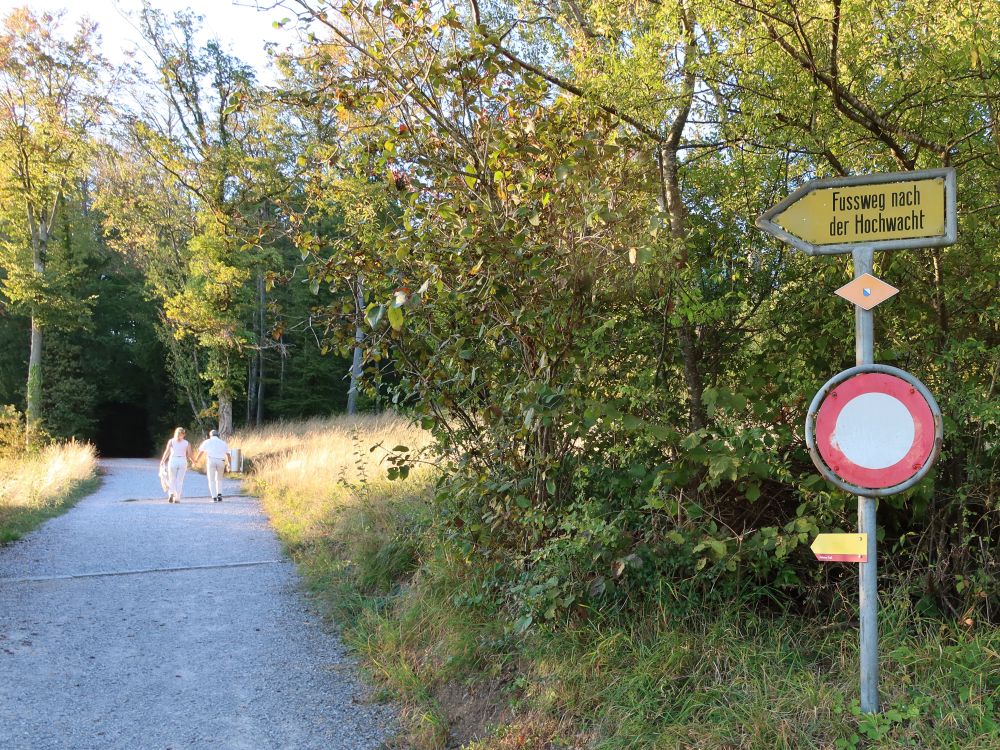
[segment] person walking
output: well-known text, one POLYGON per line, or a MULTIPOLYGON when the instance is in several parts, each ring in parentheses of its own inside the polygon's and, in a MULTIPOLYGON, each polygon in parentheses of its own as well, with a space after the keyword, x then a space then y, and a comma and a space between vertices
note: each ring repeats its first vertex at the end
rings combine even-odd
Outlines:
POLYGON ((229 469, 230 460, 228 444, 218 436, 217 431, 213 429, 209 433, 209 437, 200 444, 195 462, 200 461, 202 456, 207 456, 206 473, 209 489, 209 493, 214 502, 222 502, 221 487, 221 482, 224 472, 229 469))
POLYGON ((194 458, 190 444, 185 438, 186 431, 181 426, 174 431, 174 437, 168 441, 160 462, 161 466, 166 465, 168 478, 168 503, 179 503, 183 494, 183 485, 188 463, 194 458))

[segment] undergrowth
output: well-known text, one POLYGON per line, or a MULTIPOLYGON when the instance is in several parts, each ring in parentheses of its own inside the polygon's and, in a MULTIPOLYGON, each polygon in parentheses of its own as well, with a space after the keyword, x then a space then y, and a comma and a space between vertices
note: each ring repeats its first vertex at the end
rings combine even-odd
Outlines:
POLYGON ((884 595, 880 621, 883 713, 872 716, 859 711, 857 632, 850 600, 811 619, 736 600, 702 610, 675 587, 665 587, 645 605, 627 612, 580 608, 567 617, 526 627, 488 585, 494 569, 450 544, 433 509, 431 473, 418 471, 405 481, 387 482, 384 458, 406 426, 382 421, 374 434, 356 422, 314 438, 324 446, 325 461, 311 459, 308 445, 283 449, 278 458, 257 461, 251 482, 314 595, 322 601, 352 647, 364 657, 383 697, 399 700, 405 707, 400 745, 421 750, 463 746, 484 750, 587 747, 602 750, 689 748, 955 748, 987 750, 1000 746, 1000 630, 968 619, 951 621, 920 616, 906 596, 884 595))

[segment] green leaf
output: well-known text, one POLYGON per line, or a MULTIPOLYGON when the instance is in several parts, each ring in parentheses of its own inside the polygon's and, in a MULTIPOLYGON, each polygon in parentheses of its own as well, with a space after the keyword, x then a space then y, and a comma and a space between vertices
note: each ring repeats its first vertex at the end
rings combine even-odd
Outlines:
POLYGON ((726 543, 720 540, 712 539, 708 539, 706 542, 707 547, 711 549, 716 559, 721 559, 727 553, 727 547, 726 543))
POLYGON ((630 414, 625 414, 622 419, 622 424, 625 429, 630 431, 634 431, 638 430, 644 426, 644 421, 640 418, 630 414))
POLYGON ((373 303, 366 310, 365 318, 368 323, 373 329, 377 327, 385 313, 385 305, 377 305, 373 303))
POLYGON ((403 310, 399 307, 393 305, 388 307, 388 317, 390 325, 392 329, 398 331, 402 329, 404 321, 404 315, 403 310))
POLYGON ((727 455, 717 455, 710 458, 708 464, 710 479, 716 479, 724 477, 732 481, 736 479, 738 465, 739 461, 731 456, 727 455))

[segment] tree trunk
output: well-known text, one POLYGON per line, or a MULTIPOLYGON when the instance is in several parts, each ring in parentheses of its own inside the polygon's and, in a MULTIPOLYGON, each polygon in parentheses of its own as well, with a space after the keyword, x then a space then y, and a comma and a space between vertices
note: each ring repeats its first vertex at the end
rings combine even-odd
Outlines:
POLYGON ((233 433, 233 410, 232 397, 228 394, 218 396, 218 409, 219 423, 218 427, 219 435, 224 440, 229 438, 233 433))
MULTIPOLYGON (((42 361, 43 331, 36 309, 32 309, 30 347, 26 389, 26 427, 25 432, 26 444, 30 447, 36 438, 40 428, 42 400, 42 361)), ((40 277, 45 271, 45 261, 51 220, 55 219, 59 201, 58 195, 51 209, 51 219, 48 224, 43 214, 36 223, 33 205, 28 201, 26 209, 31 238, 33 269, 40 277)))
POLYGON ((938 325, 937 338, 937 347, 939 354, 943 354, 946 347, 949 331, 949 319, 944 290, 943 265, 943 256, 941 247, 936 247, 932 253, 932 261, 934 292, 934 306, 938 325))
MULTIPOLYGON (((698 49, 695 39, 696 20, 690 9, 682 9, 686 40, 684 56, 684 84, 677 111, 666 139, 659 147, 657 155, 659 164, 661 185, 660 198, 661 208, 665 208, 669 217, 671 237, 677 257, 677 268, 687 272, 689 265, 687 242, 687 214, 680 187, 678 152, 694 99, 696 83, 696 64, 698 49)), ((683 314, 678 332, 678 338, 688 394, 689 412, 689 427, 693 432, 706 426, 707 417, 703 402, 703 384, 696 326, 683 314)))
POLYGON ((245 422, 247 426, 253 426, 253 416, 256 412, 256 408, 255 399, 257 390, 256 386, 257 376, 257 369, 258 359, 256 355, 251 357, 248 363, 247 397, 246 402, 245 422))
POLYGON ((257 371, 257 382, 255 423, 259 427, 263 422, 264 400, 265 350, 266 320, 266 287, 263 272, 258 272, 257 279, 258 303, 258 341, 257 358, 258 362, 257 371))
MULTIPOLYGON (((661 203, 667 210, 669 217, 671 238, 677 246, 678 266, 685 269, 688 264, 688 256, 685 244, 687 231, 686 224, 686 212, 682 199, 679 183, 679 174, 676 147, 669 144, 661 148, 659 156, 662 184, 661 203)), ((696 329, 686 316, 682 316, 682 320, 678 332, 678 339, 688 393, 689 411, 689 428, 693 431, 703 428, 706 423, 706 415, 703 402, 703 384, 701 372, 696 329)))
POLYGON ((40 426, 41 416, 42 388, 42 355, 43 333, 37 317, 33 315, 31 321, 30 351, 28 367, 26 399, 26 443, 30 447, 37 435, 40 426))
POLYGON ((279 386, 279 400, 284 399, 285 371, 286 373, 286 351, 284 345, 283 334, 279 340, 280 363, 279 386))
POLYGON ((253 416, 253 425, 260 426, 263 420, 264 375, 264 352, 261 348, 257 353, 255 358, 257 363, 256 369, 257 373, 256 382, 256 390, 254 398, 254 402, 255 408, 253 416))
POLYGON ((353 352, 353 358, 347 404, 347 415, 356 415, 359 384, 362 372, 362 344, 364 340, 364 333, 362 325, 364 308, 363 281, 359 275, 356 293, 356 331, 355 335, 356 345, 353 352))

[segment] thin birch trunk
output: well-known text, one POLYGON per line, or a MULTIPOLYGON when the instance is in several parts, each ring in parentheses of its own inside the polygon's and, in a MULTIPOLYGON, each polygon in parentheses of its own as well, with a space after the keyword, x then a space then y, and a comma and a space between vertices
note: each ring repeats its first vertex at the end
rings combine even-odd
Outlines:
POLYGON ((259 271, 257 277, 258 305, 258 341, 257 358, 258 362, 257 371, 257 382, 255 423, 259 427, 263 422, 264 404, 265 350, 266 320, 266 287, 263 272, 259 271))
POLYGON ((354 415, 357 411, 357 401, 359 385, 362 372, 362 346, 364 339, 364 333, 362 325, 364 307, 363 280, 359 275, 356 293, 356 328, 355 337, 356 345, 353 352, 353 359, 351 371, 350 388, 348 393, 347 410, 347 415, 354 415))
POLYGON ((252 416, 255 412, 255 405, 257 368, 258 358, 255 356, 250 358, 247 364, 248 369, 247 378, 247 393, 245 417, 245 423, 249 426, 253 426, 252 416))
MULTIPOLYGON (((26 388, 26 426, 25 435, 26 443, 29 447, 34 441, 40 429, 41 420, 43 369, 42 365, 43 331, 37 309, 33 307, 31 317, 30 349, 26 388)), ((56 217, 61 198, 61 192, 56 195, 52 205, 49 217, 37 217, 37 224, 34 207, 29 200, 26 205, 26 211, 31 238, 33 269, 40 276, 44 274, 49 237, 49 229, 56 217)))

